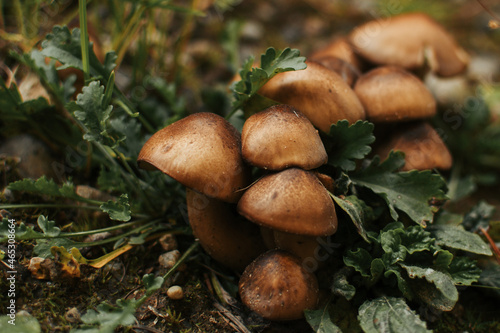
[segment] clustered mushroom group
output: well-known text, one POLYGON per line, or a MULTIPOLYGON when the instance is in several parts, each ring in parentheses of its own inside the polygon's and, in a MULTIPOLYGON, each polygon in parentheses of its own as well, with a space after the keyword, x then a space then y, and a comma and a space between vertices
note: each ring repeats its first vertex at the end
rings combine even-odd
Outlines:
POLYGON ((158 169, 185 185, 189 223, 195 236, 205 251, 215 260, 241 274, 239 292, 242 302, 251 310, 270 320, 291 320, 301 318, 305 310, 316 307, 319 296, 318 282, 314 273, 318 265, 305 265, 318 249, 318 240, 331 235, 337 231, 337 218, 331 193, 331 179, 315 170, 327 162, 328 157, 318 131, 328 132, 331 125, 344 118, 353 123, 359 120, 370 120, 380 132, 374 150, 382 159, 392 150, 402 150, 407 155, 404 170, 447 169, 451 167, 451 156, 443 142, 428 120, 436 114, 436 101, 421 79, 421 73, 428 71, 447 78, 465 71, 468 60, 467 55, 441 26, 425 14, 411 13, 365 23, 354 30, 348 36, 335 40, 328 46, 310 55, 305 70, 280 73, 263 86, 258 93, 278 103, 247 118, 240 133, 224 118, 213 113, 194 113, 158 131, 146 142, 138 158, 139 167, 151 170, 158 169))

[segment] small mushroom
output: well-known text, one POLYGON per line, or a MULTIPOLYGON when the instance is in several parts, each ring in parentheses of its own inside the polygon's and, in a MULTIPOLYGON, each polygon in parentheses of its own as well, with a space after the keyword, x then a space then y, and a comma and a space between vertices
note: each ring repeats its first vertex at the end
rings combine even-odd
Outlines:
POLYGON ((295 166, 307 170, 319 167, 327 162, 328 157, 324 146, 317 131, 306 117, 299 111, 294 110, 291 106, 282 104, 268 108, 249 117, 245 122, 242 131, 242 155, 247 162, 259 168, 277 170, 295 166))
POLYGON ((354 51, 352 46, 349 41, 347 37, 338 37, 329 43, 324 47, 317 50, 310 55, 307 59, 316 60, 325 57, 332 57, 337 58, 342 60, 353 67, 357 71, 361 71, 362 67, 361 62, 358 56, 354 51))
POLYGON ((194 236, 199 240, 200 244, 203 248, 212 258, 225 266, 240 272, 254 259, 266 250, 266 248, 261 237, 259 227, 237 214, 235 205, 211 198, 190 189, 186 189, 186 195, 189 223, 192 229, 194 236))
POLYGON ((446 77, 462 73, 467 67, 469 60, 467 53, 458 45, 453 37, 438 23, 427 14, 419 13, 409 13, 370 21, 354 29, 348 38, 355 52, 366 60, 378 65, 394 65, 403 67, 409 70, 421 69, 426 63, 431 71, 438 75, 446 77))
POLYGON ((331 125, 335 123, 339 120, 346 119, 351 123, 361 119, 365 119, 365 113, 363 107, 358 98, 349 85, 335 72, 314 61, 306 61, 307 68, 303 70, 283 72, 276 75, 263 86, 257 93, 283 104, 287 104, 302 112, 311 122, 314 126, 325 132, 329 132, 331 125))
POLYGON ((405 164, 401 171, 434 169, 447 170, 451 168, 452 164, 452 157, 448 149, 435 129, 429 123, 420 121, 404 124, 398 124, 397 129, 391 134, 390 138, 376 145, 374 149, 374 154, 378 154, 382 160, 386 158, 391 150, 398 150, 405 153, 405 164))
POLYGON ((241 141, 239 132, 228 122, 222 117, 213 113, 203 112, 190 115, 170 125, 155 133, 144 145, 140 152, 138 159, 139 167, 149 170, 158 169, 184 185, 207 195, 224 201, 237 202, 243 192, 239 191, 250 183, 250 170, 241 157, 241 141))
POLYGON ((399 67, 393 66, 380 66, 362 75, 357 81, 354 87, 354 90, 363 105, 367 115, 367 119, 373 122, 386 122, 403 121, 416 119, 429 118, 436 114, 436 103, 434 97, 421 80, 414 75, 399 67))
POLYGON ((239 283, 239 293, 243 303, 250 309, 267 319, 280 321, 293 320, 302 318, 306 309, 312 309, 317 306, 319 295, 318 283, 316 277, 301 266, 300 260, 288 252, 280 250, 272 250, 263 254, 256 259, 246 268, 241 277, 239 283))
POLYGON ((353 86, 355 82, 361 74, 361 72, 349 63, 339 58, 332 56, 325 55, 325 56, 310 58, 312 60, 339 74, 346 83, 351 87, 353 86))
POLYGON ((246 190, 238 204, 238 212, 254 223, 274 229, 297 234, 316 236, 326 236, 335 233, 337 226, 337 218, 333 202, 327 191, 314 173, 297 168, 291 168, 272 174, 266 175, 246 190))

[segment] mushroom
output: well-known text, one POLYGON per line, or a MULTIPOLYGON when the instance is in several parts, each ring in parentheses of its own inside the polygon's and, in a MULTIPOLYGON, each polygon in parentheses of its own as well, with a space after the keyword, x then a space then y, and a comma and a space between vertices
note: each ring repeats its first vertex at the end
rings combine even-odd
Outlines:
POLYGON ((309 120, 300 112, 287 105, 282 104, 270 107, 249 117, 245 122, 242 131, 242 156, 249 163, 257 167, 265 169, 278 170, 294 166, 299 167, 306 170, 316 168, 326 163, 328 159, 327 153, 318 133, 309 120))
POLYGON ((301 266, 299 259, 286 251, 278 250, 272 250, 263 254, 256 259, 246 268, 241 277, 239 283, 239 292, 242 302, 250 309, 267 319, 281 321, 300 319, 304 316, 304 310, 308 309, 312 309, 317 306, 319 295, 318 283, 316 277, 301 266))
POLYGON ((357 81, 354 87, 354 90, 364 107, 366 113, 367 119, 373 122, 389 122, 428 118, 436 115, 436 103, 434 97, 421 80, 414 75, 399 67, 393 66, 381 66, 363 74, 357 81))
POLYGON ((308 59, 317 61, 315 60, 325 57, 333 57, 342 60, 353 67, 356 71, 361 71, 362 67, 361 61, 357 55, 354 51, 349 41, 346 37, 338 37, 324 47, 312 53, 308 58, 308 59))
POLYGON ((411 70, 421 69, 426 63, 430 68, 430 70, 440 76, 448 77, 461 73, 466 69, 469 61, 468 55, 462 48, 458 46, 453 37, 438 23, 426 14, 420 13, 409 13, 382 19, 373 20, 362 25, 353 30, 348 38, 355 52, 365 59, 377 65, 396 65, 411 70))
POLYGON ((232 204, 208 197, 202 194, 188 188, 186 191, 186 197, 189 223, 192 229, 194 235, 199 241, 202 247, 212 258, 225 266, 240 272, 254 259, 266 250, 266 248, 261 237, 259 227, 245 219, 236 213, 236 207, 232 204))
POLYGON ((357 79, 361 74, 359 70, 349 63, 339 58, 333 56, 325 55, 325 56, 310 58, 312 60, 339 74, 342 78, 348 85, 352 87, 357 79))
POLYGON ((362 105, 356 95, 347 83, 336 73, 314 61, 306 61, 307 67, 305 70, 283 72, 276 75, 263 86, 257 93, 283 104, 287 104, 302 112, 311 122, 314 126, 325 132, 329 132, 331 125, 335 123, 339 120, 346 119, 351 123, 361 119, 365 119, 365 113, 362 105))
POLYGON ((140 152, 138 159, 139 167, 149 170, 158 169, 184 185, 211 197, 230 202, 237 202, 242 193, 241 189, 250 184, 250 170, 241 157, 241 141, 239 132, 228 122, 222 117, 213 113, 203 112, 190 115, 170 125, 155 133, 144 145, 140 152))
POLYGON ((246 190, 238 203, 238 212, 254 223, 274 229, 297 234, 316 236, 326 236, 335 233, 337 226, 337 218, 334 204, 327 191, 314 173, 297 168, 291 168, 276 173, 267 175, 263 177, 246 190))
POLYGON ((422 170, 438 168, 436 169, 446 170, 450 169, 452 165, 452 156, 436 130, 428 122, 419 121, 406 124, 398 125, 397 129, 392 133, 391 137, 375 147, 374 153, 379 155, 382 159, 386 158, 391 150, 399 150, 405 152, 405 164, 401 170, 408 171, 413 169, 422 170))

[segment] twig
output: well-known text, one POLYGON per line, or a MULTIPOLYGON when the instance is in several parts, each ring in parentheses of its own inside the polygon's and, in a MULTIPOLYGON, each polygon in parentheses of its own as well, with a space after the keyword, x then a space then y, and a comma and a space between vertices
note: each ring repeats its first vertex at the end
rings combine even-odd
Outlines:
POLYGON ((490 246, 495 255, 498 262, 500 263, 500 251, 495 242, 488 233, 487 230, 482 227, 479 227, 479 228, 483 234, 487 239, 490 244, 490 246))

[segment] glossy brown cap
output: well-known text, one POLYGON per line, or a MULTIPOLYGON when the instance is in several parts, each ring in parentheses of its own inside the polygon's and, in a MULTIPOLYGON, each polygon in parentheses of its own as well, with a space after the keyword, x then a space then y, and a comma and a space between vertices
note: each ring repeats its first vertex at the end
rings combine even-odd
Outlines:
POLYGON ((234 127, 222 117, 212 113, 195 113, 180 120, 164 128, 153 135, 145 144, 141 150, 138 159, 139 167, 150 170, 158 169, 184 185, 207 195, 224 201, 235 202, 240 198, 243 192, 239 191, 250 183, 250 176, 249 169, 244 162, 241 155, 241 144, 240 135, 234 127))
POLYGON ((305 309, 314 309, 317 305, 319 297, 319 292, 318 283, 316 277, 302 267, 298 258, 287 252, 280 250, 271 250, 261 255, 248 266, 243 273, 239 282, 239 293, 242 301, 248 308, 257 313, 266 319, 280 321, 293 320, 303 318, 305 309))
POLYGON ((391 122, 427 118, 434 116, 436 113, 436 102, 433 96, 421 80, 414 75, 399 67, 391 66, 382 66, 374 69, 362 75, 357 81, 354 87, 354 90, 365 108, 367 119, 373 122, 391 122))
POLYGON ((260 233, 259 227, 253 223, 245 219, 237 213, 235 205, 211 198, 188 188, 186 191, 186 198, 189 223, 192 229, 194 235, 199 241, 204 250, 215 260, 227 267, 242 272, 247 265, 258 256, 266 250, 265 246, 260 233))
POLYGON ((427 63, 431 71, 441 76, 452 76, 463 72, 467 67, 469 60, 467 53, 462 48, 458 46, 454 38, 438 23, 426 14, 420 13, 410 13, 371 21, 354 29, 350 35, 349 40, 355 52, 367 60, 378 65, 397 65, 410 70, 414 70, 422 67, 427 63))
POLYGON ((362 105, 356 95, 351 88, 338 74, 315 62, 306 60, 307 68, 303 70, 285 72, 277 74, 262 87, 257 93, 283 104, 287 104, 302 112, 311 122, 315 126, 324 132, 328 133, 332 124, 336 123, 339 120, 346 119, 351 123, 365 119, 365 113, 362 105))
POLYGON ((348 85, 352 87, 357 79, 361 74, 361 72, 353 66, 347 62, 339 58, 332 56, 323 56, 319 57, 310 58, 310 59, 339 74, 342 78, 348 85))
POLYGON ((242 156, 249 163, 260 168, 274 170, 280 170, 291 167, 299 167, 307 170, 319 167, 327 162, 328 157, 324 146, 317 131, 308 119, 299 111, 294 110, 291 106, 282 104, 268 108, 249 117, 245 122, 242 131, 242 156))
POLYGON ((315 175, 311 172, 296 168, 292 168, 272 174, 266 175, 246 190, 238 204, 239 213, 257 224, 274 229, 292 233, 317 236, 324 236, 334 234, 337 228, 337 218, 333 201, 324 187, 315 175))
POLYGON ((450 152, 435 129, 428 123, 422 121, 401 125, 390 135, 388 140, 379 144, 374 147, 374 154, 379 155, 383 161, 389 154, 391 150, 397 150, 405 153, 405 164, 401 171, 434 169, 449 170, 452 166, 452 157, 450 152))

